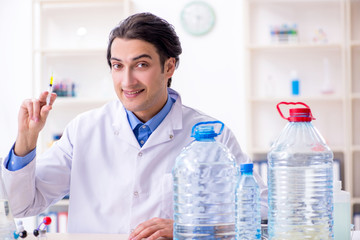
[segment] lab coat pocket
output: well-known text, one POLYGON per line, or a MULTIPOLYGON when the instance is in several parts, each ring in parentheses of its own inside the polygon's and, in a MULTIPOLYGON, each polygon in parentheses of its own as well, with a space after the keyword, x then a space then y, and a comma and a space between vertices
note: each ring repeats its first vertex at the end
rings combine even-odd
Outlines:
POLYGON ((162 179, 162 207, 161 212, 162 217, 169 219, 173 219, 173 181, 172 174, 170 173, 166 174, 165 174, 162 179))

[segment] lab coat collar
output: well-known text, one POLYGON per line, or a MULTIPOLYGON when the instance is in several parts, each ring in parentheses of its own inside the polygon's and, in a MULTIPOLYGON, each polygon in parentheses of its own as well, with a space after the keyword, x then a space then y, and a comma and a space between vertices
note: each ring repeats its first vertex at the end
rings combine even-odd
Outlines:
POLYGON ((174 131, 181 130, 183 125, 182 120, 182 104, 180 96, 174 89, 168 88, 168 91, 171 97, 176 100, 167 116, 165 118, 151 135, 141 149, 140 145, 139 145, 128 121, 125 109, 120 101, 121 100, 117 100, 115 110, 115 115, 113 124, 113 129, 115 134, 122 140, 139 149, 143 150, 165 142, 173 140, 175 136, 174 131))

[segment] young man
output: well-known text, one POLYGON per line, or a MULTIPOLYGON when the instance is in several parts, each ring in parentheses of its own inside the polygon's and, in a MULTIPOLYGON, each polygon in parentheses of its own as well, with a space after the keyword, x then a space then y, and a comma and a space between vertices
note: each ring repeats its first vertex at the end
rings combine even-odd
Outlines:
MULTIPOLYGON (((74 233, 131 233, 129 239, 172 237, 173 232, 172 179, 171 172, 177 156, 183 148, 193 140, 190 136, 193 125, 202 121, 216 120, 182 104, 179 94, 170 88, 172 75, 179 63, 179 56, 182 51, 179 40, 172 26, 164 20, 149 13, 140 13, 127 18, 111 32, 107 55, 118 100, 113 101, 100 108, 81 114, 67 126, 61 139, 41 156, 36 156, 36 143, 38 135, 44 125, 56 95, 51 96, 50 106, 46 105, 47 92, 42 93, 38 100, 25 100, 20 108, 18 136, 14 145, 3 165, 3 175, 13 214, 17 217, 37 215, 70 193, 68 231, 74 233)), ((235 156, 238 162, 246 162, 247 160, 231 131, 226 127, 217 139, 228 147, 235 156)), ((266 196, 266 189, 262 185, 263 192, 266 196)))

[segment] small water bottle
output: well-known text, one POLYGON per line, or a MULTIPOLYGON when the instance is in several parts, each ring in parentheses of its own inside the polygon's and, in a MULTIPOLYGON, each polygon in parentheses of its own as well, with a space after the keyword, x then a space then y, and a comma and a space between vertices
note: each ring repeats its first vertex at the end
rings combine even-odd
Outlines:
POLYGON ((341 190, 341 181, 334 181, 334 239, 337 240, 349 240, 351 239, 350 235, 351 225, 350 219, 351 221, 350 212, 351 212, 350 207, 350 193, 345 191, 341 190))
POLYGON ((238 172, 234 157, 230 152, 228 148, 215 140, 216 136, 220 135, 224 127, 224 123, 217 121, 211 122, 201 122, 194 125, 191 136, 196 139, 184 148, 176 160, 176 163, 173 169, 174 191, 174 240, 188 240, 192 239, 201 240, 235 240, 235 189, 238 172), (215 133, 215 125, 221 125, 219 132, 215 133))
POLYGON ((312 124, 313 117, 309 107, 305 104, 300 102, 293 103, 282 102, 277 105, 278 111, 283 118, 289 121, 278 138, 274 143, 268 155, 268 196, 269 208, 268 219, 269 223, 268 227, 269 239, 289 239, 293 240, 316 239, 333 239, 333 154, 320 134, 312 124), (288 118, 285 118, 280 109, 281 104, 288 105, 302 105, 306 108, 296 108, 290 109, 288 118))
POLYGON ((236 230, 236 240, 250 240, 261 239, 261 223, 260 200, 260 190, 258 185, 253 175, 253 163, 248 163, 246 164, 241 164, 241 175, 238 182, 236 189, 236 230))

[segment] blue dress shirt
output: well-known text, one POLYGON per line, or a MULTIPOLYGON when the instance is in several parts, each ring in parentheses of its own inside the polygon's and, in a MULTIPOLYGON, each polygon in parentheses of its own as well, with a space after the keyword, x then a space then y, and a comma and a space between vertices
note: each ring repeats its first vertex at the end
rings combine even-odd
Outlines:
POLYGON ((138 141, 141 147, 143 146, 149 137, 155 130, 160 124, 166 116, 170 111, 172 106, 175 101, 175 100, 170 97, 170 95, 168 95, 168 97, 167 101, 165 105, 160 111, 159 113, 155 115, 155 116, 145 123, 144 123, 137 118, 131 111, 126 110, 127 114, 128 120, 136 138, 138 141))

